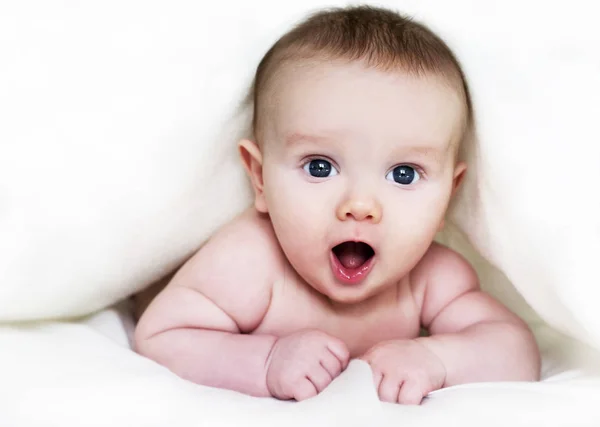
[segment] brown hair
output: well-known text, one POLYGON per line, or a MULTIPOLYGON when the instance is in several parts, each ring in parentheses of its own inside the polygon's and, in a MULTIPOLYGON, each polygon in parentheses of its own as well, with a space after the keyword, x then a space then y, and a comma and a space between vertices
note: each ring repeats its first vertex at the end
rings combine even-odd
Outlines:
POLYGON ((462 95, 465 105, 465 130, 470 128, 472 120, 472 107, 467 83, 459 63, 446 43, 425 26, 393 11, 381 8, 366 6, 353 6, 355 7, 329 9, 313 14, 284 35, 272 46, 259 63, 249 96, 254 108, 252 127, 255 137, 261 121, 260 113, 266 91, 270 82, 284 63, 289 61, 318 59, 333 60, 363 61, 367 66, 387 71, 400 70, 417 75, 423 75, 429 73, 445 77, 462 95))

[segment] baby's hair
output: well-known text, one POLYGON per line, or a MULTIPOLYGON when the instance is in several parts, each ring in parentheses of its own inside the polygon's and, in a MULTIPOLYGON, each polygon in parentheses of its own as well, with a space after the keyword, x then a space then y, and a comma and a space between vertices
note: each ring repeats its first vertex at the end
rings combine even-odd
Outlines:
POLYGON ((462 95, 465 106, 465 131, 472 126, 472 109, 468 86, 459 62, 445 42, 425 26, 395 12, 386 9, 368 6, 353 6, 353 7, 329 9, 315 13, 282 36, 269 50, 258 65, 249 98, 254 108, 252 123, 252 130, 256 138, 261 139, 257 133, 260 128, 262 119, 260 114, 269 85, 283 64, 291 61, 312 60, 328 60, 363 61, 366 66, 386 71, 401 70, 418 76, 430 74, 444 77, 462 95))

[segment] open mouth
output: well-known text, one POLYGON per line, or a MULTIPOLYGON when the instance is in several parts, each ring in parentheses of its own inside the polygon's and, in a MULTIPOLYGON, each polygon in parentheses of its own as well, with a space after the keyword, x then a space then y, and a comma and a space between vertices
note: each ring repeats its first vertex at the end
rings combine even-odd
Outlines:
POLYGON ((360 267, 366 263, 374 254, 374 250, 367 244, 363 242, 357 242, 347 241, 335 246, 332 250, 342 266, 347 269, 355 269, 360 267))
POLYGON ((346 241, 336 246, 332 249, 332 268, 334 275, 343 282, 352 283, 357 283, 364 279, 370 270, 375 253, 371 246, 363 242, 346 241))

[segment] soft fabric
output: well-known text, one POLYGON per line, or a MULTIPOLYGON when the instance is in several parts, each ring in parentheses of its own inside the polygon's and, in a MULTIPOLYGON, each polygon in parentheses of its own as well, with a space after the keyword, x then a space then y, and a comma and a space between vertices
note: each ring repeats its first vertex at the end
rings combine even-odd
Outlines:
MULTIPOLYGON (((141 289, 179 265, 213 230, 248 205, 249 193, 235 150, 235 141, 244 131, 245 116, 236 116, 256 64, 269 45, 294 22, 314 8, 347 2, 322 0, 230 2, 179 2, 117 1, 66 3, 27 0, 0 4, 0 256, 0 322, 83 315, 109 305, 141 289)), ((600 348, 600 316, 597 308, 598 294, 597 257, 600 252, 599 142, 600 82, 599 35, 591 2, 547 3, 508 2, 387 0, 376 4, 397 8, 427 22, 445 38, 461 59, 472 88, 480 142, 469 153, 472 163, 463 195, 452 218, 475 247, 512 282, 525 301, 551 325, 600 348)), ((500 296, 511 292, 503 274, 480 278, 486 287, 493 281, 500 296)), ((464 238, 451 228, 445 239, 450 242, 464 238)))
POLYGON ((449 388, 432 393, 421 406, 405 406, 379 403, 369 366, 363 362, 356 361, 318 397, 299 403, 253 398, 233 392, 198 386, 180 379, 161 366, 130 351, 128 347, 128 333, 131 329, 131 320, 122 307, 104 311, 78 322, 32 324, 16 327, 0 327, 0 425, 13 427, 55 426, 66 427, 95 426, 136 427, 259 426, 263 427, 300 426, 328 427, 339 426, 351 427, 498 426, 594 427, 600 425, 600 408, 597 404, 600 376, 592 371, 572 368, 557 347, 544 347, 545 359, 554 361, 544 367, 545 381, 541 383, 481 383, 449 388))

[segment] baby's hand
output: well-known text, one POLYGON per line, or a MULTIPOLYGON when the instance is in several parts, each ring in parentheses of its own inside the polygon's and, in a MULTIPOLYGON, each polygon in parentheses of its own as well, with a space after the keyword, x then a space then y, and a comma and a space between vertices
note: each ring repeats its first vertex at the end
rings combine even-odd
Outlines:
POLYGON ((371 365, 373 372, 375 384, 380 400, 393 403, 410 404, 420 404, 423 398, 430 392, 441 388, 445 382, 446 370, 440 359, 422 344, 415 340, 399 340, 384 342, 373 347, 361 358, 371 365))
POLYGON ((315 396, 328 386, 347 366, 349 359, 349 352, 345 344, 340 340, 317 330, 304 330, 279 339, 275 342, 269 358, 266 378, 268 389, 272 396, 281 399, 293 399, 300 401, 315 396))

